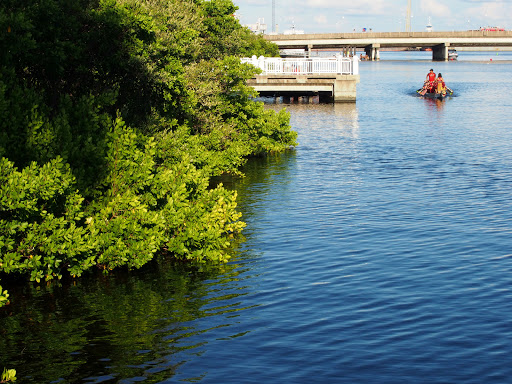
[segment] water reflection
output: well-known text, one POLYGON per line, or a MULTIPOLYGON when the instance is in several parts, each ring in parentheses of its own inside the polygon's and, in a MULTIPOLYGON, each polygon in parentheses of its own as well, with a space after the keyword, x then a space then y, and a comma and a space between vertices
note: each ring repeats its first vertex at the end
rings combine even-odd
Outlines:
POLYGON ((60 382, 85 382, 89 383, 112 382, 134 382, 136 378, 152 377, 152 381, 159 381, 173 376, 175 370, 193 357, 203 353, 209 341, 205 334, 215 329, 216 337, 237 338, 249 330, 229 329, 237 323, 238 313, 255 306, 242 303, 242 299, 251 290, 246 280, 252 278, 248 268, 235 263, 207 270, 200 270, 165 262, 161 264, 154 264, 136 272, 118 272, 108 277, 90 276, 71 284, 56 284, 46 287, 26 286, 11 289, 12 304, 0 312, 0 360, 17 369, 20 382, 27 383, 60 382))
POLYGON ((426 100, 425 98, 426 103, 429 107, 430 111, 431 110, 441 111, 444 107, 444 106, 447 101, 444 100, 427 98, 426 100))
POLYGON ((335 122, 335 127, 343 132, 345 136, 356 139, 359 138, 359 115, 356 103, 338 103, 333 105, 334 113, 336 119, 335 122))
MULTIPOLYGON (((303 124, 307 123, 307 128, 313 131, 320 130, 326 130, 323 124, 329 120, 329 128, 335 129, 337 136, 357 139, 359 136, 359 115, 358 108, 356 103, 323 103, 314 105, 297 103, 287 104, 269 104, 265 107, 277 110, 284 108, 290 112, 292 117, 292 126, 296 127, 296 124, 303 124)), ((334 132, 329 129, 329 135, 334 132)))

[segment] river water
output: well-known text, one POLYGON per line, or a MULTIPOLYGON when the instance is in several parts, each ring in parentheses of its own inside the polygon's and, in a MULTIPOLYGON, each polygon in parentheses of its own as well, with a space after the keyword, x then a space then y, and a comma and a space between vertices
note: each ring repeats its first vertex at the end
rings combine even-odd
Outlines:
POLYGON ((432 63, 427 53, 382 53, 380 62, 362 62, 357 104, 268 104, 268 108, 287 108, 300 144, 295 151, 249 162, 245 170, 247 177, 227 184, 239 191, 239 203, 248 227, 232 262, 222 268, 193 271, 181 266, 161 265, 107 278, 87 277, 73 283, 47 287, 26 286, 11 290, 13 303, 0 313, 0 367, 16 368, 20 383, 167 383, 186 382, 219 383, 512 383, 512 95, 511 53, 459 53, 459 62, 432 63), (441 73, 456 95, 442 102, 423 99, 415 95, 430 67, 441 73))

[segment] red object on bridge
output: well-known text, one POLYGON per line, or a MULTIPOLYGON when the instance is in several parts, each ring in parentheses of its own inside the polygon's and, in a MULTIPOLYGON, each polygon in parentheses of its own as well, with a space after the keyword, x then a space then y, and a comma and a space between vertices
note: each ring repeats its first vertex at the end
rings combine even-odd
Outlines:
POLYGON ((505 31, 505 29, 500 27, 481 27, 480 30, 483 31, 505 31))

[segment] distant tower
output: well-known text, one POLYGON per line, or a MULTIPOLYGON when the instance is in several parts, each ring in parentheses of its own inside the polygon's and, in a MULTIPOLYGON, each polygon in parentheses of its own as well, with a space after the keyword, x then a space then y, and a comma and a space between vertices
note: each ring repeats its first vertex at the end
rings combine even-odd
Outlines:
POLYGON ((408 0, 407 10, 406 19, 405 31, 407 32, 411 32, 411 0, 408 0))
POLYGON ((431 32, 433 31, 433 27, 431 22, 431 18, 429 16, 427 27, 426 25, 426 30, 427 32, 431 32))
POLYGON ((272 0, 272 32, 276 32, 275 14, 275 4, 276 0, 272 0))

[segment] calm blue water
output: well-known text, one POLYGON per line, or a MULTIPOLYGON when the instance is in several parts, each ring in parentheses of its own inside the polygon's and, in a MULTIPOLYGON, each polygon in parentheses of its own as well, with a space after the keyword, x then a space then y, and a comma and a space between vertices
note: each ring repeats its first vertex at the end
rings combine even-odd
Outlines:
MULTIPOLYGON (((512 60, 512 51, 493 50, 489 51, 461 51, 459 48, 457 62, 468 62, 507 61, 512 60)), ((391 60, 424 61, 432 61, 432 51, 403 51, 399 52, 387 51, 380 51, 380 59, 386 61, 391 60)))
POLYGON ((106 279, 86 278, 71 286, 15 290, 9 316, 0 317, 0 364, 17 369, 19 382, 148 383, 512 383, 512 95, 512 64, 462 60, 442 63, 387 60, 362 63, 356 105, 269 104, 268 108, 286 108, 291 114, 292 127, 299 133, 300 146, 293 152, 251 162, 246 169, 247 177, 229 185, 239 191, 240 203, 248 228, 235 260, 221 270, 191 272, 165 265, 106 279), (440 103, 414 96, 430 67, 442 74, 455 96, 440 103))

